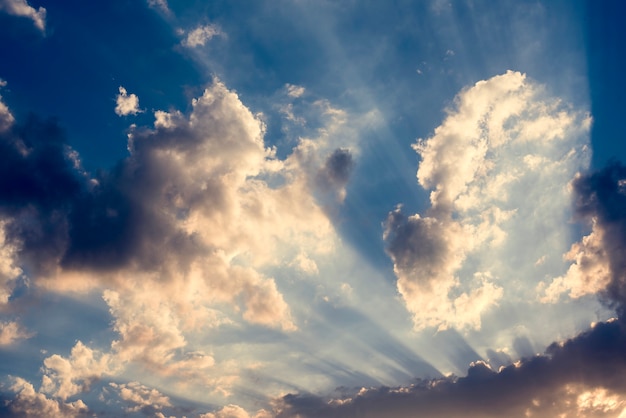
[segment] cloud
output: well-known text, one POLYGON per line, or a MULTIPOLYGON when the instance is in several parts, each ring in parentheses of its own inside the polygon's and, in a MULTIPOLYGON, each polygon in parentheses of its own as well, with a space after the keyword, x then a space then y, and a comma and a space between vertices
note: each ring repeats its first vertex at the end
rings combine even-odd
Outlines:
POLYGON ((626 167, 616 162, 597 172, 578 175, 571 184, 575 194, 575 211, 579 218, 591 227, 591 232, 578 242, 573 244, 570 251, 564 257, 572 263, 566 274, 556 278, 548 284, 542 283, 539 289, 545 291, 545 301, 550 302, 557 300, 560 294, 567 293, 572 299, 588 294, 601 293, 608 304, 623 316, 626 305, 626 262, 623 257, 626 250, 626 167))
POLYGON ((11 15, 26 17, 30 18, 38 29, 45 32, 46 16, 46 9, 40 6, 37 10, 30 6, 26 0, 0 0, 0 9, 11 15))
MULTIPOLYGON (((14 117, 9 110, 6 104, 1 100, 2 96, 0 96, 0 132, 6 131, 9 127, 13 125, 14 121, 14 117)), ((6 86, 7 82, 1 79, 0 80, 0 88, 6 86)))
POLYGON ((526 297, 534 297, 537 277, 541 277, 541 270, 552 271, 560 267, 556 262, 534 264, 537 260, 569 245, 567 220, 571 193, 567 186, 577 172, 588 165, 588 134, 591 117, 547 95, 541 86, 529 80, 521 73, 510 71, 465 89, 456 96, 454 108, 447 110, 447 117, 430 138, 419 140, 413 147, 421 158, 417 174, 419 184, 430 193, 430 209, 424 214, 404 215, 401 206, 389 214, 384 224, 384 236, 397 278, 398 289, 413 317, 416 329, 456 327, 481 328, 481 316, 504 298, 507 284, 524 290, 526 297))
POLYGON ((155 412, 171 405, 169 397, 164 395, 157 390, 149 388, 137 382, 128 382, 130 383, 122 384, 110 383, 109 385, 115 389, 118 393, 120 398, 124 401, 132 405, 125 409, 128 412, 136 412, 141 411, 147 414, 151 413, 154 414, 155 412))
POLYGON ((87 405, 81 400, 65 403, 58 400, 48 398, 45 394, 35 391, 34 387, 28 382, 21 378, 13 378, 13 383, 9 389, 15 393, 14 398, 6 402, 6 406, 13 416, 24 417, 37 417, 58 418, 75 417, 84 416, 88 411, 87 405))
POLYGON ((481 361, 471 364, 466 377, 449 377, 431 380, 418 380, 415 384, 404 387, 361 388, 351 391, 343 388, 344 394, 333 398, 323 398, 313 395, 287 395, 277 400, 275 412, 276 417, 314 417, 367 416, 372 418, 389 416, 400 417, 413 417, 418 410, 421 415, 431 417, 500 417, 505 416, 546 418, 560 416, 593 418, 622 416, 626 411, 626 388, 622 377, 626 369, 626 334, 623 321, 613 320, 604 323, 600 323, 590 330, 572 339, 548 347, 545 354, 524 359, 495 371, 487 364, 481 361))
POLYGON ((55 354, 49 357, 44 360, 44 373, 41 391, 64 400, 81 392, 88 391, 92 383, 100 379, 101 377, 112 373, 111 358, 109 355, 98 352, 84 345, 82 342, 78 341, 72 349, 69 358, 65 358, 59 355, 55 354))
POLYGON ((203 25, 199 26, 188 33, 186 38, 182 42, 183 45, 192 48, 199 46, 203 46, 210 40, 214 37, 219 35, 223 35, 223 33, 217 26, 209 24, 210 25, 203 25))
POLYGON ((23 329, 17 322, 13 321, 9 321, 5 322, 0 322, 0 346, 10 345, 21 339, 25 339, 29 338, 33 336, 33 334, 23 329))
POLYGON ((160 10, 167 15, 171 13, 171 9, 170 11, 167 1, 168 0, 147 0, 148 6, 154 8, 156 8, 160 10))
POLYGON ((285 86, 287 93, 288 96, 294 98, 298 98, 303 96, 305 92, 305 87, 297 85, 295 85, 287 83, 285 86))
POLYGON ((120 86, 119 89, 119 93, 116 99, 115 113, 120 116, 125 116, 130 114, 135 115, 143 111, 139 107, 139 100, 136 94, 131 94, 129 95, 124 87, 120 86))
POLYGON ((271 418, 272 416, 269 412, 265 410, 261 410, 257 411, 254 415, 250 415, 246 410, 237 405, 230 404, 224 407, 218 411, 211 413, 201 414, 198 418, 271 418))
POLYGON ((237 378, 237 367, 217 361, 206 345, 197 345, 196 330, 216 328, 226 323, 246 323, 290 333, 298 328, 278 282, 267 272, 276 267, 316 271, 316 260, 332 251, 338 241, 332 225, 314 194, 316 176, 323 171, 336 189, 345 187, 351 155, 345 148, 333 153, 322 139, 317 147, 312 139, 281 161, 263 142, 265 125, 218 79, 193 101, 190 113, 156 111, 153 127, 133 128, 129 134, 129 155, 109 170, 101 170, 94 176, 82 170, 77 155, 65 142, 64 135, 54 121, 42 121, 33 117, 0 133, 0 148, 6 160, 0 169, 0 211, 4 241, 1 264, 7 296, 12 292, 12 277, 26 271, 33 291, 74 295, 100 291, 111 315, 112 330, 117 334, 109 346, 99 350, 78 342, 68 357, 56 354, 44 359, 43 392, 64 400, 79 393, 104 376, 114 376, 129 368, 148 373, 175 388, 202 387, 209 393, 228 394, 237 378))

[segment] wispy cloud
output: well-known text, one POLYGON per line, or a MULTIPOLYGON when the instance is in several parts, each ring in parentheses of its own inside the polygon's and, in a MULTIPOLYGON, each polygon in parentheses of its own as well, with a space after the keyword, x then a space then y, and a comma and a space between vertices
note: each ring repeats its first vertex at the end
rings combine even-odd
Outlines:
POLYGON ((29 5, 26 0, 0 0, 0 10, 2 10, 9 14, 16 16, 26 17, 32 20, 36 27, 43 32, 45 31, 46 19, 46 10, 43 6, 36 9, 29 5))
POLYGON ((204 46, 207 42, 213 38, 213 37, 223 35, 223 33, 217 26, 209 24, 210 25, 202 25, 190 31, 182 42, 183 45, 192 48, 200 46, 204 46))

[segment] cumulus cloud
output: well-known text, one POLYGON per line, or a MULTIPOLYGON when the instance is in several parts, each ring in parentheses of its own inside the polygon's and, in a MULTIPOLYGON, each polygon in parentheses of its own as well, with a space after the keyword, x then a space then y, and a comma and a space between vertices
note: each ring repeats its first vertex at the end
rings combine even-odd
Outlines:
POLYGON ((36 9, 29 5, 26 0, 0 0, 0 10, 12 15, 26 17, 32 20, 36 27, 42 31, 45 31, 46 17, 46 10, 43 6, 36 9))
POLYGON ((335 189, 345 187, 352 155, 345 148, 334 153, 311 139, 283 160, 276 158, 274 149, 265 147, 263 140, 265 125, 218 79, 193 101, 191 113, 156 111, 153 127, 134 128, 129 134, 129 156, 112 168, 93 177, 81 169, 75 152, 65 144, 63 133, 53 121, 41 121, 34 117, 0 134, 0 148, 6 160, 0 169, 0 211, 3 221, 2 271, 7 295, 11 295, 11 277, 27 270, 34 290, 66 293, 101 292, 112 318, 112 328, 117 334, 108 351, 96 350, 78 342, 68 358, 56 354, 45 359, 43 392, 64 400, 88 388, 96 380, 132 366, 179 386, 201 385, 211 391, 227 393, 237 378, 235 367, 219 365, 210 351, 197 347, 187 338, 199 329, 211 329, 225 323, 242 322, 287 332, 298 329, 278 282, 266 272, 276 266, 316 271, 316 259, 330 253, 338 241, 331 223, 314 193, 317 176, 322 172, 335 189))
POLYGON ((170 399, 155 389, 146 387, 138 382, 128 382, 130 383, 122 384, 110 383, 109 385, 117 391, 121 399, 131 405, 125 409, 128 412, 136 412, 141 411, 147 414, 154 413, 159 410, 171 406, 170 399))
POLYGON ((120 116, 134 115, 143 111, 139 107, 139 100, 137 95, 133 94, 128 94, 127 90, 121 86, 119 88, 119 93, 116 99, 115 113, 120 116))
POLYGON ((10 388, 15 394, 14 398, 6 402, 7 409, 11 412, 11 416, 30 417, 64 418, 85 416, 89 412, 87 405, 81 400, 66 403, 55 399, 48 398, 44 393, 38 392, 34 389, 33 385, 23 379, 19 378, 13 378, 13 382, 10 388))
POLYGON ((421 159, 417 173, 419 184, 430 192, 430 209, 424 214, 405 215, 400 206, 390 213, 384 225, 384 236, 397 278, 398 289, 414 319, 416 329, 451 326, 477 328, 481 327, 481 316, 504 296, 506 282, 517 278, 516 284, 530 295, 536 290, 527 283, 537 283, 538 265, 547 270, 555 267, 555 263, 534 265, 537 260, 561 248, 565 253, 569 233, 566 223, 572 193, 567 186, 577 172, 587 166, 589 157, 587 147, 590 117, 547 95, 540 86, 519 73, 510 71, 505 74, 481 81, 459 93, 446 118, 431 137, 419 140, 413 147, 421 159))
POLYGON ((78 341, 72 349, 69 357, 65 358, 59 355, 55 354, 49 357, 44 360, 44 373, 41 391, 64 400, 74 395, 88 390, 91 384, 106 375, 112 373, 111 362, 111 356, 94 350, 84 345, 82 342, 78 341))
POLYGON ((199 46, 203 46, 210 40, 214 37, 219 35, 223 35, 223 33, 217 26, 209 24, 210 25, 203 25, 199 26, 188 33, 186 37, 182 42, 183 45, 192 48, 199 46))

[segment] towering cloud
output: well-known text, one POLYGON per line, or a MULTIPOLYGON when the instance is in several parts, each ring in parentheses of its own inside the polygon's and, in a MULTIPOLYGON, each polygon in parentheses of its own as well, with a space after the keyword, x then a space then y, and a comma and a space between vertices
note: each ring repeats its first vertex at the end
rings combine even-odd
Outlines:
MULTIPOLYGON (((78 341, 68 358, 55 354, 45 359, 41 399, 44 393, 60 400, 76 395, 95 379, 116 374, 130 364, 182 385, 193 383, 224 392, 237 376, 224 371, 209 352, 190 345, 188 335, 200 328, 209 330, 224 323, 241 322, 290 332, 298 328, 276 281, 264 272, 276 265, 299 266, 304 259, 315 270, 315 258, 331 251, 336 242, 333 227, 312 193, 321 177, 336 190, 343 190, 353 162, 349 149, 328 152, 325 147, 315 147, 313 139, 284 160, 276 159, 274 150, 263 145, 264 125, 217 79, 201 96, 193 100, 191 113, 156 111, 154 127, 133 128, 129 134, 129 157, 94 177, 82 170, 76 152, 65 144, 63 133, 54 121, 41 121, 33 117, 22 125, 11 124, 0 136, 0 150, 6 159, 0 170, 0 211, 3 241, 1 267, 4 303, 10 303, 15 278, 27 270, 35 289, 63 293, 101 292, 113 318, 112 325, 117 336, 108 350, 95 350, 78 341)), ((31 393, 22 385, 19 393, 31 393)), ((6 340, 20 337, 14 332, 6 340)))
POLYGON ((571 197, 567 184, 588 163, 587 138, 590 122, 589 115, 574 110, 557 99, 547 96, 542 87, 516 72, 509 72, 478 83, 460 93, 455 100, 455 106, 431 137, 419 141, 414 148, 421 158, 417 176, 420 185, 430 191, 430 208, 425 214, 404 215, 400 206, 390 213, 385 223, 384 236, 398 281, 398 288, 414 318, 416 328, 453 326, 479 328, 482 314, 495 305, 513 283, 530 297, 534 291, 533 282, 544 273, 542 269, 554 268, 561 260, 545 260, 557 249, 566 249, 569 233, 566 225, 571 197))

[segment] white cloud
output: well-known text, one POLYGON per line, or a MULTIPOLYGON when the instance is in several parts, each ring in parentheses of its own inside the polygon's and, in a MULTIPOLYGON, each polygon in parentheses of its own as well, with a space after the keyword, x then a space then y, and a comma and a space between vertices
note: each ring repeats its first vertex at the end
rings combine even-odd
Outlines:
POLYGON ((13 321, 8 321, 6 322, 0 322, 0 346, 10 345, 19 340, 24 339, 30 338, 33 334, 23 329, 17 322, 13 321))
POLYGON ((53 399, 48 398, 45 394, 35 391, 34 387, 28 382, 23 379, 18 377, 13 379, 13 383, 10 389, 17 394, 7 405, 9 409, 15 416, 57 418, 66 418, 84 416, 88 411, 87 405, 81 400, 66 403, 53 399))
POLYGON ((172 13, 171 12, 168 5, 167 0, 147 0, 149 7, 160 9, 163 13, 168 14, 172 13))
POLYGON ((304 95, 306 89, 302 86, 290 84, 289 83, 285 85, 287 92, 287 96, 294 98, 298 98, 304 95))
POLYGON ((139 113, 143 111, 139 108, 139 100, 137 95, 133 94, 128 94, 126 89, 120 85, 118 95, 116 101, 115 113, 120 116, 125 116, 130 114, 135 115, 139 113))
POLYGON ((588 294, 596 294, 607 287, 611 279, 611 274, 608 255, 604 248, 603 237, 603 230, 594 223, 590 234, 582 238, 580 242, 574 243, 569 251, 564 255, 564 259, 573 263, 564 275, 554 278, 548 286, 544 281, 538 285, 538 292, 542 295, 541 301, 547 303, 556 303, 562 294, 566 294, 571 298, 578 298, 588 294))
POLYGON ((28 17, 34 22, 35 26, 43 32, 45 29, 46 9, 40 6, 37 10, 28 4, 26 0, 0 0, 0 10, 3 10, 7 13, 16 16, 28 17))
POLYGON ((210 25, 203 25, 199 26, 188 33, 187 37, 182 42, 183 45, 191 48, 199 46, 203 46, 210 40, 214 37, 219 35, 223 35, 223 33, 217 26, 209 24, 210 25))
POLYGON ((117 390, 120 398, 133 405, 125 409, 129 412, 136 412, 144 408, 148 407, 152 409, 159 410, 165 407, 171 406, 170 399, 154 388, 149 388, 137 382, 128 382, 130 383, 122 384, 110 383, 109 385, 117 390))
POLYGON ((420 139, 414 148, 421 158, 417 176, 420 186, 430 190, 431 207, 426 216, 414 215, 405 217, 399 208, 390 214, 386 223, 385 236, 398 280, 398 288, 414 318, 416 329, 432 326, 480 327, 480 316, 504 297, 531 297, 541 272, 556 268, 554 262, 535 265, 537 259, 560 250, 564 252, 570 244, 567 220, 570 215, 571 190, 567 186, 577 172, 587 166, 589 158, 587 146, 590 117, 583 112, 577 112, 558 100, 547 96, 541 87, 518 72, 511 72, 482 81, 460 92, 446 118, 430 138, 420 139), (528 294, 504 295, 505 286, 514 283, 528 294))
POLYGON ((88 390, 91 384, 105 375, 111 374, 113 371, 110 356, 97 351, 85 346, 82 342, 78 341, 72 349, 69 358, 65 358, 59 355, 55 354, 49 357, 44 360, 44 374, 42 382, 42 391, 51 395, 65 400, 69 397, 88 390))

